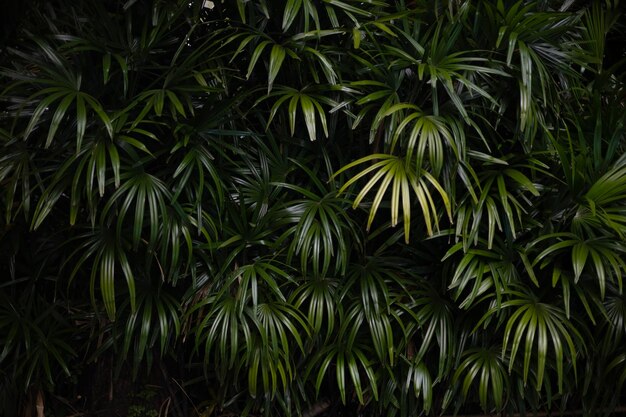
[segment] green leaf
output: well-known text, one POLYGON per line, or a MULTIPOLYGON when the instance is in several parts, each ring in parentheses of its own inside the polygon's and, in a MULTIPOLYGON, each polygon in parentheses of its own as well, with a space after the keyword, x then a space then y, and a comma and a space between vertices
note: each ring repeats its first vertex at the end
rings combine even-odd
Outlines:
POLYGON ((279 72, 283 62, 286 55, 285 48, 278 44, 274 44, 271 51, 270 55, 268 77, 268 94, 271 92, 274 81, 279 72))
POLYGON ((299 11, 302 6, 303 0, 288 0, 285 5, 284 14, 283 12, 282 30, 285 31, 290 27, 297 16, 299 11))

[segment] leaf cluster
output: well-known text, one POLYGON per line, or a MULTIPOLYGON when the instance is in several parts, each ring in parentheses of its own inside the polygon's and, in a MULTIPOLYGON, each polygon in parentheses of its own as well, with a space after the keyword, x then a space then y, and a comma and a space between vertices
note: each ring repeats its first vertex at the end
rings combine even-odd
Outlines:
POLYGON ((617 0, 582 5, 577 2, 348 0, 116 1, 85 1, 69 6, 57 0, 32 7, 32 19, 5 41, 0 61, 0 409, 8 414, 42 396, 59 402, 63 392, 79 389, 78 375, 106 359, 116 379, 150 379, 158 369, 169 389, 168 411, 181 417, 191 402, 200 415, 429 415, 460 412, 517 413, 582 409, 585 416, 609 411, 624 401, 626 316, 622 279, 626 266, 625 57, 608 59, 607 44, 625 35, 617 0))

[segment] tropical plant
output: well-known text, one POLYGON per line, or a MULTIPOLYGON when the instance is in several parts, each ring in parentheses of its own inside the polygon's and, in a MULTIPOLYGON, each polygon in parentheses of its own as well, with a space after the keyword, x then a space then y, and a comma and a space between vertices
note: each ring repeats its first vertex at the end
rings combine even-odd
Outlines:
POLYGON ((618 0, 590 2, 451 0, 433 2, 400 0, 81 1, 75 4, 54 0, 29 3, 28 18, 5 34, 0 57, 0 409, 6 415, 53 415, 112 407, 115 398, 135 399, 128 386, 151 386, 150 403, 140 410, 166 415, 407 416, 416 414, 562 412, 579 409, 586 415, 607 414, 624 402, 626 317, 622 277, 626 270, 626 35, 618 0))

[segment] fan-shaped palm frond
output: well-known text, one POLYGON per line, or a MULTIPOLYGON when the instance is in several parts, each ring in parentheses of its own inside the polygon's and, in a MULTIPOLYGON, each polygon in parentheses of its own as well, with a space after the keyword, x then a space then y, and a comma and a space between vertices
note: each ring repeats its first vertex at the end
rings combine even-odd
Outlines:
POLYGON ((478 396, 481 407, 485 411, 491 410, 492 405, 497 410, 502 409, 506 400, 507 384, 507 372, 503 361, 500 356, 499 348, 492 349, 482 348, 477 348, 465 352, 464 359, 454 375, 453 379, 459 381, 462 379, 462 392, 464 397, 467 397, 470 389, 478 387, 478 396))
MULTIPOLYGON (((502 303, 502 309, 506 310, 510 308, 514 310, 508 317, 504 332, 502 351, 503 356, 510 351, 509 371, 514 367, 517 354, 524 340, 523 353, 523 375, 524 383, 527 382, 531 365, 531 359, 536 358, 536 390, 541 389, 543 384, 545 369, 548 362, 549 346, 552 346, 553 359, 549 362, 555 365, 558 380, 557 384, 559 391, 562 391, 564 373, 563 368, 565 358, 572 363, 575 371, 579 348, 582 344, 583 339, 581 334, 567 318, 564 311, 556 305, 540 302, 534 295, 512 289, 507 292, 512 297, 502 303)), ((492 308, 482 320, 486 319, 498 310, 492 308)))
POLYGON ((399 206, 402 206, 405 237, 407 243, 409 239, 411 212, 411 189, 415 194, 420 206, 428 234, 432 235, 434 229, 438 227, 440 211, 436 206, 431 191, 431 186, 438 192, 444 204, 445 210, 451 217, 450 202, 447 194, 435 178, 426 171, 416 172, 411 158, 403 158, 388 154, 373 154, 353 162, 340 169, 335 176, 357 165, 369 162, 373 162, 371 166, 360 172, 345 183, 339 191, 341 193, 358 180, 373 173, 372 177, 356 196, 352 207, 356 208, 377 183, 381 182, 372 203, 367 224, 369 228, 373 222, 380 205, 390 185, 392 194, 391 201, 391 216, 392 226, 396 225, 398 221, 399 206))

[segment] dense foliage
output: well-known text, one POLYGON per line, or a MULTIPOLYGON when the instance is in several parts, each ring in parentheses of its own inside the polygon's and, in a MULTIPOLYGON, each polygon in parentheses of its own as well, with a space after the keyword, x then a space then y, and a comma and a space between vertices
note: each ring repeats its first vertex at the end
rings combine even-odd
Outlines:
POLYGON ((0 61, 0 413, 63 415, 108 407, 140 385, 158 387, 152 410, 127 408, 128 415, 212 416, 227 415, 438 415, 442 413, 582 410, 587 415, 606 412, 623 402, 626 373, 626 303, 621 276, 626 272, 625 33, 617 2, 453 0, 445 1, 374 0, 80 1, 32 2, 29 14, 5 40, 0 61))

